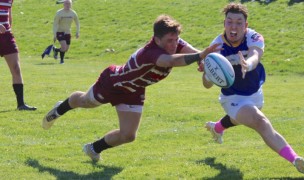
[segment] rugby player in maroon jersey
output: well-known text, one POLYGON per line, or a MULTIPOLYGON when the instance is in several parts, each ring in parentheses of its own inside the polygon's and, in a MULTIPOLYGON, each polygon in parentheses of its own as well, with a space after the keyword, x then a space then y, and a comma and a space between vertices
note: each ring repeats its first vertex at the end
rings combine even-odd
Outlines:
POLYGON ((52 110, 47 113, 42 122, 42 127, 47 130, 52 126, 56 119, 68 111, 77 108, 92 108, 97 107, 103 104, 110 103, 115 106, 118 116, 120 128, 111 131, 107 133, 99 140, 87 144, 83 147, 83 151, 94 161, 99 161, 101 151, 127 143, 129 143, 135 140, 137 131, 139 127, 142 112, 145 98, 145 88, 148 86, 158 82, 167 77, 171 71, 172 67, 186 66, 192 63, 197 62, 205 58, 207 54, 220 50, 217 44, 209 47, 202 51, 195 49, 188 43, 179 37, 181 30, 181 25, 171 17, 167 15, 160 15, 154 23, 154 34, 151 40, 144 46, 131 55, 128 61, 123 66, 112 65, 105 69, 95 83, 91 86, 87 92, 75 91, 64 101, 59 101, 52 110))
POLYGON ((12 77, 12 82, 14 91, 16 95, 17 103, 17 109, 20 110, 35 110, 38 108, 25 104, 24 100, 23 81, 20 64, 19 57, 18 47, 17 46, 11 29, 12 21, 12 9, 13 0, 0 0, 0 56, 4 58, 6 61, 11 73, 12 77))

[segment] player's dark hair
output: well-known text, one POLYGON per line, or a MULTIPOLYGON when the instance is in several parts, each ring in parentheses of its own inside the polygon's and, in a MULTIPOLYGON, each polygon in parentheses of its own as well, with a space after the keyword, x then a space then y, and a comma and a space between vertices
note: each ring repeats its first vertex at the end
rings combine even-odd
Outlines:
POLYGON ((175 33, 180 34, 182 30, 182 28, 180 24, 175 20, 171 17, 167 15, 161 15, 159 16, 158 16, 154 23, 153 30, 154 28, 154 36, 161 38, 165 35, 169 33, 175 33))
POLYGON ((227 18, 227 14, 230 13, 228 12, 237 14, 239 13, 243 14, 245 18, 245 20, 247 20, 248 14, 248 10, 246 6, 242 4, 238 3, 230 3, 226 6, 225 7, 222 12, 224 13, 227 18))

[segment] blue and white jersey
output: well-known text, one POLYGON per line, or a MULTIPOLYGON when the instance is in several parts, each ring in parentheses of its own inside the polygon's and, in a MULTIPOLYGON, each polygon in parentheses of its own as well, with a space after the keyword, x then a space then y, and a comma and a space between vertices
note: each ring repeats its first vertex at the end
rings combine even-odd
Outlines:
POLYGON ((237 46, 232 46, 226 39, 224 34, 219 35, 212 41, 211 45, 213 44, 220 43, 223 49, 219 53, 226 57, 229 60, 233 67, 235 72, 235 81, 233 85, 229 88, 222 88, 221 91, 223 95, 239 95, 248 96, 258 91, 258 90, 265 81, 265 75, 266 77, 265 71, 263 66, 260 62, 256 68, 249 72, 247 72, 244 79, 242 78, 242 74, 239 56, 238 55, 238 51, 241 51, 245 59, 247 58, 249 48, 255 46, 263 50, 264 50, 264 40, 262 35, 251 29, 247 27, 247 32, 242 42, 237 46))

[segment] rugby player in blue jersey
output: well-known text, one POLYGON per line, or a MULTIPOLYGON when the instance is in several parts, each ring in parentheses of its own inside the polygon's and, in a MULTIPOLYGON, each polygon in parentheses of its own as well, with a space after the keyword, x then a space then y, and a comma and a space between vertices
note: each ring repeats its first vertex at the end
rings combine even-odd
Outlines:
MULTIPOLYGON (((254 30, 249 28, 247 19, 248 13, 246 6, 238 3, 230 3, 222 10, 225 15, 224 26, 224 33, 216 37, 211 44, 222 44, 219 53, 226 57, 232 63, 235 73, 235 82, 230 88, 222 88, 219 100, 227 115, 225 116, 217 122, 207 122, 205 127, 210 131, 215 141, 219 143, 223 142, 222 137, 224 130, 235 125, 244 125, 256 131, 262 137, 264 141, 269 147, 291 163, 293 163, 299 172, 304 173, 304 159, 296 154, 292 148, 287 142, 282 135, 275 130, 268 119, 261 110, 264 102, 263 97, 262 86, 265 81, 265 71, 261 61, 264 50, 264 41, 263 36, 254 30)), ((212 84, 204 74, 203 79, 203 83, 204 87, 208 88, 212 87, 213 83, 212 84)))

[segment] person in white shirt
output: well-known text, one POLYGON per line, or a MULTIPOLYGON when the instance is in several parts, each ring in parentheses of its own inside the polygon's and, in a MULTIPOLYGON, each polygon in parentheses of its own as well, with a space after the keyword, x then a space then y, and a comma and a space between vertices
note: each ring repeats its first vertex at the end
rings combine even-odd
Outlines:
POLYGON ((80 25, 78 16, 76 12, 71 8, 72 6, 72 0, 65 0, 63 3, 64 8, 57 11, 56 15, 55 16, 53 26, 54 41, 55 43, 57 39, 58 40, 60 44, 60 48, 53 47, 54 54, 54 58, 57 59, 58 57, 58 53, 60 53, 60 63, 63 64, 64 60, 65 52, 67 52, 70 46, 71 40, 71 25, 73 21, 75 22, 76 26, 76 37, 78 40, 80 31, 80 25))

